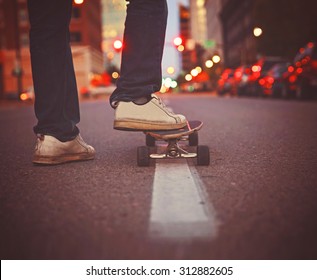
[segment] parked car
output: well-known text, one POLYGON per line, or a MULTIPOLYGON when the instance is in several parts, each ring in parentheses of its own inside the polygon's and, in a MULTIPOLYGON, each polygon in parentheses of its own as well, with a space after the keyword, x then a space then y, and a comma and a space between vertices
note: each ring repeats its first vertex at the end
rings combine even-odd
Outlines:
POLYGON ((261 87, 262 92, 265 96, 278 97, 282 97, 283 95, 284 79, 283 74, 287 72, 290 65, 290 64, 291 63, 288 62, 284 63, 278 63, 273 66, 267 73, 267 74, 258 80, 258 82, 261 87))
POLYGON ((293 64, 289 68, 288 66, 288 71, 284 75, 284 82, 283 95, 287 97, 294 97, 300 99, 309 99, 317 97, 317 49, 316 42, 309 42, 305 47, 301 48, 295 56, 293 64))
POLYGON ((242 65, 244 66, 240 66, 234 70, 234 79, 233 94, 236 95, 241 96, 246 95, 246 88, 249 78, 251 74, 251 66, 247 65, 242 65))
POLYGON ((234 70, 230 68, 225 68, 227 69, 224 69, 217 83, 217 91, 219 95, 222 95, 226 93, 231 93, 234 81, 234 70))
POLYGON ((276 64, 280 63, 284 63, 288 62, 283 58, 279 57, 271 57, 267 56, 269 57, 264 57, 258 60, 251 68, 251 73, 248 79, 246 86, 246 91, 247 95, 254 96, 265 96, 265 95, 260 84, 259 83, 260 79, 266 76, 269 70, 276 64))

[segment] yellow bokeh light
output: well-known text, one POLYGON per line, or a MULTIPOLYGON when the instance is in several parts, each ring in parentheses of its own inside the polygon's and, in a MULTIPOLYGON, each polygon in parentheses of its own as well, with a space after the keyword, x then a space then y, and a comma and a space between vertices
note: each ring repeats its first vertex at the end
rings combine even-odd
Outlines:
POLYGON ((261 28, 260 27, 256 27, 253 29, 253 33, 255 37, 257 37, 261 36, 263 32, 261 28))
POLYGON ((115 79, 117 79, 119 77, 119 73, 117 72, 113 72, 112 74, 112 78, 115 79))
POLYGON ((190 73, 193 77, 195 77, 199 74, 197 70, 196 69, 192 69, 190 73))
POLYGON ((191 81, 192 79, 192 75, 188 74, 185 76, 185 80, 187 81, 191 81))
POLYGON ((83 4, 84 0, 74 0, 74 3, 77 4, 83 4))
POLYGON ((207 60, 205 63, 205 64, 207 68, 211 68, 213 65, 214 64, 212 60, 207 60))
POLYGON ((28 99, 28 95, 26 93, 22 93, 20 96, 20 98, 23 102, 24 101, 28 99))
POLYGON ((202 68, 199 66, 198 65, 195 69, 197 70, 198 74, 202 72, 202 68))
POLYGON ((183 45, 181 45, 177 47, 178 51, 183 52, 185 48, 183 45))
POLYGON ((215 63, 219 63, 221 59, 220 56, 216 54, 216 56, 215 54, 212 58, 212 61, 215 63))
POLYGON ((171 66, 167 68, 167 73, 169 74, 173 74, 175 72, 175 68, 171 66))

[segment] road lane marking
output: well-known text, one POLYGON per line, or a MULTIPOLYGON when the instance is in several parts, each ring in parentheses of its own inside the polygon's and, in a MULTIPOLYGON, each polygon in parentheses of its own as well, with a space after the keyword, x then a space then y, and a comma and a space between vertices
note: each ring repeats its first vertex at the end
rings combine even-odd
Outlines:
POLYGON ((150 237, 159 238, 191 239, 198 238, 209 239, 215 237, 217 229, 217 225, 214 211, 207 197, 204 186, 198 175, 197 171, 192 166, 191 170, 186 162, 177 162, 161 163, 157 162, 156 165, 153 187, 149 231, 150 237))

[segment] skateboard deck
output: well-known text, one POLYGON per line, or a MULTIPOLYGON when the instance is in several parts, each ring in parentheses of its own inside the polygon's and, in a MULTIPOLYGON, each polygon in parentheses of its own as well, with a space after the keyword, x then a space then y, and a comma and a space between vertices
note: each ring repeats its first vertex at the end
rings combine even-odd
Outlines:
POLYGON ((137 161, 139 166, 150 166, 150 159, 167 159, 190 158, 197 158, 197 165, 209 165, 209 146, 202 146, 198 145, 198 131, 203 127, 203 122, 196 120, 193 121, 188 121, 187 124, 184 128, 172 130, 163 130, 143 131, 146 135, 146 146, 138 147, 137 156, 137 161), (196 152, 188 152, 188 146, 196 146, 196 152), (168 143, 164 145, 156 145, 156 141, 163 141, 168 143), (184 141, 188 141, 188 145, 186 147, 179 143, 184 141), (156 147, 156 153, 151 151, 156 147))
POLYGON ((195 120, 196 121, 188 121, 186 126, 184 128, 172 130, 163 130, 149 131, 145 131, 145 134, 147 134, 153 137, 158 140, 165 140, 181 138, 181 137, 189 135, 199 130, 200 130, 203 125, 203 122, 195 120))

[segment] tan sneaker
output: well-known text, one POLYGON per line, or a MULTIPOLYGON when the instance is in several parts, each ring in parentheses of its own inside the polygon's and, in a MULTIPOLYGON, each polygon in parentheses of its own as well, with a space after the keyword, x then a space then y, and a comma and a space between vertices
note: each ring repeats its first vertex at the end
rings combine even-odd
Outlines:
POLYGON ((52 165, 57 164, 74 161, 78 161, 94 159, 95 155, 95 151, 93 147, 86 144, 80 135, 79 135, 73 140, 65 142, 62 142, 52 136, 46 135, 42 135, 38 137, 33 158, 33 163, 38 164, 52 165))
POLYGON ((186 126, 187 122, 185 116, 178 114, 176 114, 169 110, 163 102, 154 94, 152 94, 152 99, 148 102, 142 105, 135 104, 134 102, 119 102, 115 110, 114 129, 130 130, 167 130, 178 129, 186 126))

